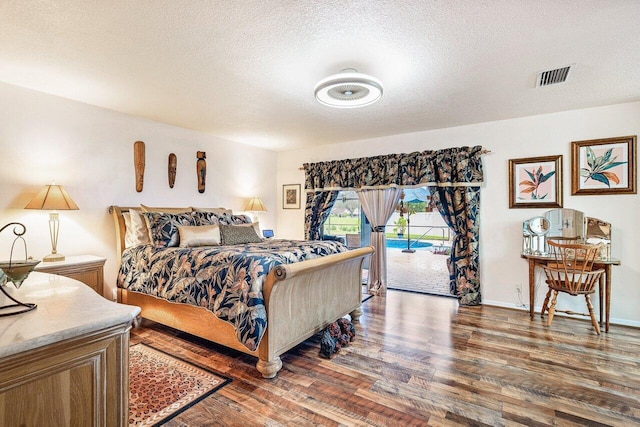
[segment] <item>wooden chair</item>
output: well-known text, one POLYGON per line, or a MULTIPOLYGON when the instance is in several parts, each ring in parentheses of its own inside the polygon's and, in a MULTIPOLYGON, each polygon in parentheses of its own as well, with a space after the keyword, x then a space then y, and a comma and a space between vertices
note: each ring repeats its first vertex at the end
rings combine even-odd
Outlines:
POLYGON ((555 311, 586 316, 590 316, 592 324, 599 336, 600 330, 590 298, 595 291, 600 278, 604 271, 603 269, 593 270, 593 262, 599 255, 602 244, 589 244, 567 243, 550 239, 548 243, 551 251, 555 255, 556 262, 543 266, 546 276, 546 282, 549 288, 544 301, 541 314, 548 312, 547 326, 551 326, 555 311), (556 310, 556 304, 559 291, 575 296, 584 294, 589 313, 579 313, 568 310, 556 310), (549 305, 549 300, 553 291, 553 297, 549 305))
POLYGON ((360 248, 361 246, 361 239, 360 234, 346 234, 346 245, 349 249, 360 248))

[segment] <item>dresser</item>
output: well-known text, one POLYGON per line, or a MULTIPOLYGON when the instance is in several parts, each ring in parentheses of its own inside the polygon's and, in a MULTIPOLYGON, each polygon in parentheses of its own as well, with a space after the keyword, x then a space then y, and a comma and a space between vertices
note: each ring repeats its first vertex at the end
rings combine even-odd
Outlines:
MULTIPOLYGON (((84 284, 71 278, 37 272, 33 272, 18 290, 8 283, 5 288, 12 296, 26 303, 34 303, 39 306, 33 311, 8 317, 0 317, 0 426, 51 426, 55 425, 102 426, 124 426, 128 424, 129 357, 129 332, 133 319, 141 312, 138 307, 117 304, 101 297, 84 284)), ((4 303, 5 296, 0 293, 0 303, 4 303)))
POLYGON ((89 255, 81 255, 77 256, 67 256, 64 261, 48 262, 42 262, 35 267, 36 271, 59 275, 72 278, 81 281, 98 293, 99 295, 104 296, 104 270, 105 258, 89 255))

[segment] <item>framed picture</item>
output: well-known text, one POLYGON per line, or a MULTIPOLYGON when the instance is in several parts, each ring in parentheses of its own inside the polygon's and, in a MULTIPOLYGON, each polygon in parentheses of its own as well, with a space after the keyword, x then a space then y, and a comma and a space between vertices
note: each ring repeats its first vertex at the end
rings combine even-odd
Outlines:
POLYGON ((636 150, 637 136, 625 136, 622 137, 572 142, 572 195, 630 194, 636 194, 636 150))
POLYGON ((509 159, 509 208, 562 208, 562 155, 551 156, 514 159, 509 159))
POLYGON ((301 184, 289 184, 287 185, 283 185, 283 209, 300 209, 300 198, 301 184))

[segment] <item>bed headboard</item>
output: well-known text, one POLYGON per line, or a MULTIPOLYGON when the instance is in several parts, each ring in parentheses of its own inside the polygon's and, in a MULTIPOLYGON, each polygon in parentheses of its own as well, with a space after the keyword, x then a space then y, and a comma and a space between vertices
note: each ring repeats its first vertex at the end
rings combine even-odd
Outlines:
POLYGON ((108 208, 109 212, 112 216, 114 221, 116 237, 116 247, 118 263, 119 264, 122 257, 122 254, 125 248, 125 236, 126 228, 123 213, 129 212, 129 209, 134 209, 134 207, 122 207, 113 205, 108 208))
MULTIPOLYGON (((126 226, 123 214, 128 212, 132 209, 140 209, 140 206, 132 207, 126 207, 113 205, 108 208, 109 213, 112 215, 114 221, 116 237, 116 249, 119 263, 122 256, 122 254, 126 247, 125 242, 126 226)), ((177 209, 179 208, 161 207, 157 207, 153 209, 164 210, 177 209)))
MULTIPOLYGON (((116 250, 119 263, 126 246, 125 241, 126 229, 125 220, 123 214, 128 212, 133 209, 140 210, 142 205, 133 207, 128 207, 112 205, 108 209, 109 213, 111 214, 114 221, 116 237, 116 250)), ((164 211, 179 210, 184 212, 184 210, 205 211, 221 211, 233 214, 233 210, 221 207, 217 208, 179 207, 155 207, 151 208, 144 206, 144 208, 152 210, 164 211)))

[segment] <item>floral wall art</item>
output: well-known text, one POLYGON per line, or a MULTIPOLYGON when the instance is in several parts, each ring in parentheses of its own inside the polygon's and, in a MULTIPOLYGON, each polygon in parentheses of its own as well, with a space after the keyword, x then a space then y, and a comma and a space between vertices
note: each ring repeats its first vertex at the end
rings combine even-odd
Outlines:
POLYGON ((562 155, 514 159, 509 160, 509 208, 555 208, 562 207, 562 155))
POLYGON ((636 143, 637 136, 627 136, 622 137, 572 142, 572 195, 621 194, 636 194, 636 165, 635 161, 636 143))

